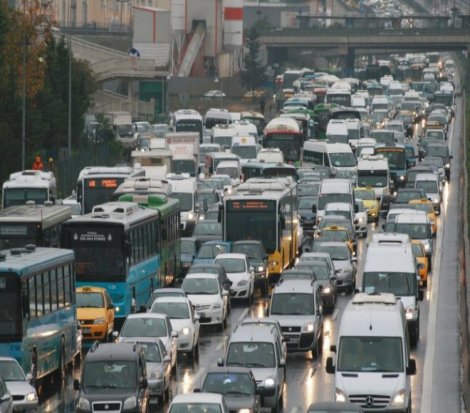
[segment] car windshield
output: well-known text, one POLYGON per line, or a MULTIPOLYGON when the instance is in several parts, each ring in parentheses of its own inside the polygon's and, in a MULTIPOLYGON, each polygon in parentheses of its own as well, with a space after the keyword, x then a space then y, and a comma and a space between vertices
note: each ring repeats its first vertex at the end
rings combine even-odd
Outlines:
POLYGON ((193 234, 193 235, 197 236, 198 235, 222 235, 222 228, 221 223, 216 222, 212 222, 204 220, 197 223, 194 229, 193 234))
POLYGON ((160 302, 158 301, 153 304, 151 311, 153 313, 160 313, 165 314, 171 319, 189 319, 190 317, 188 305, 186 302, 160 302))
POLYGON ((414 209, 423 211, 427 213, 429 213, 433 212, 433 207, 431 202, 424 202, 420 203, 416 203, 410 204, 408 205, 414 209))
POLYGON ((235 253, 239 253, 244 254, 246 255, 248 259, 256 259, 260 260, 264 259, 266 255, 262 249, 260 245, 255 244, 251 243, 245 244, 240 244, 238 243, 233 246, 232 252, 235 253))
POLYGON ((307 209, 311 210, 313 205, 317 202, 316 201, 314 198, 303 197, 298 200, 298 209, 307 209))
POLYGON ((185 278, 183 282, 182 287, 186 294, 211 295, 218 294, 219 290, 217 280, 214 278, 185 278))
POLYGON ((342 241, 344 242, 349 241, 349 235, 347 231, 341 230, 322 230, 319 238, 320 240, 329 241, 342 241))
POLYGON ((316 247, 314 243, 314 248, 315 252, 322 252, 330 254, 330 256, 333 261, 336 260, 349 260, 349 256, 346 245, 345 247, 341 246, 323 245, 318 243, 317 242, 316 247))
POLYGON ((224 185, 222 181, 218 180, 203 180, 205 181, 198 182, 198 189, 208 188, 211 189, 219 190, 223 190, 224 185))
POLYGON ((181 254, 195 255, 196 253, 196 245, 194 241, 192 240, 186 240, 182 239, 181 242, 181 254))
POLYGON ((248 373, 236 373, 228 372, 226 373, 208 373, 202 386, 201 391, 233 396, 250 396, 255 394, 255 387, 252 379, 248 373))
POLYGON ((180 203, 180 207, 181 211, 188 211, 192 210, 193 204, 193 194, 191 193, 184 193, 172 192, 170 197, 178 199, 180 203))
POLYGON ((428 145, 426 149, 426 155, 429 156, 444 157, 448 157, 449 155, 449 151, 447 147, 446 146, 428 145))
POLYGON ((121 330, 120 336, 125 337, 167 337, 168 335, 166 320, 162 318, 138 317, 140 318, 127 318, 121 330))
POLYGON ((211 259, 215 258, 218 254, 225 252, 227 252, 224 247, 223 245, 202 245, 198 253, 197 258, 204 259, 211 259))
POLYGON ((406 203, 406 204, 411 200, 420 199, 422 198, 421 193, 420 193, 416 191, 401 191, 399 190, 396 197, 395 202, 398 203, 406 203))
POLYGON ((153 343, 149 343, 139 342, 140 346, 143 348, 144 352, 145 359, 147 363, 151 363, 162 362, 162 359, 159 346, 157 344, 153 343))
POLYGON ((363 279, 364 292, 368 294, 381 293, 391 293, 397 296, 408 296, 413 295, 415 290, 413 278, 416 276, 412 273, 390 272, 364 272, 363 279))
MULTIPOLYGON (((429 225, 426 223, 420 223, 416 224, 408 223, 398 223, 394 225, 393 230, 395 232, 401 233, 408 234, 411 239, 426 239, 430 237, 429 231, 429 225)), ((387 225, 385 230, 388 231, 387 225)))
POLYGON ((412 248, 413 254, 417 257, 424 257, 425 255, 425 253, 423 249, 421 244, 417 243, 412 243, 412 248))
POLYGON ((399 337, 358 337, 342 336, 340 340, 338 352, 338 359, 337 370, 343 372, 343 371, 352 372, 378 372, 391 373, 404 371, 402 339, 399 337))
POLYGON ((215 263, 222 265, 222 266, 225 270, 228 273, 237 273, 244 272, 248 269, 246 269, 245 261, 244 259, 236 258, 219 258, 221 259, 216 259, 215 263))
POLYGON ((436 181, 425 181, 417 180, 416 183, 416 188, 422 189, 424 192, 429 193, 435 193, 437 194, 439 192, 438 187, 438 185, 436 181))
POLYGON ((267 342, 235 342, 230 344, 227 356, 226 365, 229 366, 242 366, 258 368, 271 368, 275 367, 275 356, 273 343, 267 342))
POLYGON ((317 196, 319 192, 320 185, 316 183, 311 183, 309 184, 302 184, 298 185, 297 189, 299 197, 300 196, 309 196, 307 195, 313 196, 317 196))
POLYGON ((19 365, 15 360, 4 360, 0 362, 0 375, 3 376, 4 380, 8 382, 9 381, 26 381, 25 375, 24 375, 23 371, 19 365))
POLYGON ((84 387, 88 389, 93 388, 106 389, 104 388, 115 389, 134 389, 137 385, 136 362, 128 361, 123 361, 111 360, 109 361, 89 361, 84 364, 82 382, 84 387))
POLYGON ((356 166, 356 160, 352 152, 348 153, 349 152, 346 152, 342 153, 330 153, 329 158, 330 156, 331 165, 335 167, 352 167, 356 166))
POLYGON ((354 193, 356 198, 364 200, 374 200, 376 199, 374 191, 362 190, 355 190, 354 193))
POLYGON ((275 315, 310 315, 314 314, 314 299, 312 294, 300 293, 275 293, 272 298, 270 314, 275 315))
POLYGON ((220 404, 214 403, 197 403, 186 402, 182 403, 172 403, 170 408, 169 413, 222 413, 220 404))
POLYGON ((99 292, 77 292, 76 297, 76 304, 78 308, 104 308, 104 303, 103 294, 99 292))

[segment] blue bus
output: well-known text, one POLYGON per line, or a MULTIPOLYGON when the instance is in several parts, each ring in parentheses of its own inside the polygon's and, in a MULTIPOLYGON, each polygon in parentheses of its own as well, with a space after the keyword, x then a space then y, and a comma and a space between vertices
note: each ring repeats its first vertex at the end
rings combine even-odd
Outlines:
POLYGON ((62 233, 62 246, 74 250, 76 257, 76 270, 77 286, 89 286, 106 288, 112 299, 115 309, 115 326, 120 327, 127 316, 141 307, 146 306, 152 290, 165 284, 165 275, 160 268, 159 246, 158 212, 151 209, 144 208, 135 203, 127 202, 110 202, 93 207, 91 213, 69 220, 63 224, 62 233))
POLYGON ((20 364, 25 372, 31 372, 36 386, 42 378, 55 372, 63 384, 65 379, 66 365, 71 362, 79 350, 77 342, 77 325, 75 299, 74 252, 69 250, 53 248, 41 248, 29 243, 26 247, 0 251, 0 355, 14 357, 20 364))

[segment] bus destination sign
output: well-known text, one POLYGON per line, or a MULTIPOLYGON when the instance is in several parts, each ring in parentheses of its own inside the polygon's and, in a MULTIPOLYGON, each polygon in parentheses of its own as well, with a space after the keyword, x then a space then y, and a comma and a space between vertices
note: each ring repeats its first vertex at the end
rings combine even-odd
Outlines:
POLYGON ((262 211, 271 212, 275 211, 275 201, 271 200, 251 199, 253 200, 231 200, 227 201, 226 206, 228 212, 241 211, 247 211, 245 212, 254 211, 262 211))
POLYGON ((90 189, 106 188, 115 189, 117 188, 119 184, 117 179, 113 178, 101 178, 99 179, 90 179, 86 180, 86 187, 90 189))

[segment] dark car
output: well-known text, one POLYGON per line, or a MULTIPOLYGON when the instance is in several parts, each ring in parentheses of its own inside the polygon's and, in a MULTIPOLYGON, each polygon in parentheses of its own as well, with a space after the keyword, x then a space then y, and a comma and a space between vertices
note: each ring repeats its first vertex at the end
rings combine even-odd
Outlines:
POLYGON ((149 410, 149 398, 145 356, 142 347, 133 343, 110 343, 100 344, 96 342, 88 352, 83 363, 80 380, 76 379, 74 383, 74 389, 79 391, 75 412, 80 413, 87 413, 91 411, 122 411, 132 413, 143 413, 149 410))
POLYGON ((280 277, 280 280, 295 279, 307 279, 312 280, 316 279, 314 272, 311 268, 305 266, 301 268, 299 268, 295 267, 291 269, 283 270, 280 277))
POLYGON ((181 240, 181 249, 180 256, 181 264, 179 278, 184 278, 189 268, 192 264, 197 254, 201 244, 199 240, 193 237, 184 238, 184 236, 181 240))
POLYGON ((418 174, 427 173, 438 173, 436 167, 432 165, 425 165, 421 163, 419 165, 409 169, 407 172, 407 181, 406 188, 409 188, 414 189, 416 177, 418 174))
POLYGON ((306 413, 363 413, 363 409, 358 405, 353 404, 348 402, 318 402, 320 403, 315 403, 309 406, 306 413))
POLYGON ((221 223, 213 220, 201 220, 196 223, 192 236, 202 243, 209 241, 218 240, 222 240, 222 228, 221 223))
POLYGON ((189 269, 188 273, 206 273, 217 274, 219 277, 219 281, 225 290, 230 291, 230 287, 232 283, 228 277, 224 268, 222 265, 214 263, 210 264, 193 264, 189 269))
POLYGON ((410 200, 414 200, 427 199, 426 193, 421 189, 407 188, 399 188, 397 192, 397 194, 393 200, 393 204, 408 204, 410 200))
POLYGON ((300 225, 306 230, 311 230, 312 232, 316 221, 316 212, 313 212, 312 207, 313 205, 317 205, 318 201, 318 198, 314 196, 304 196, 298 199, 297 203, 298 214, 300 218, 300 225))
POLYGON ((264 389, 257 385, 256 381, 250 369, 245 367, 215 367, 208 370, 204 379, 200 391, 205 392, 222 394, 230 412, 244 412, 259 413, 261 409, 261 396, 270 396, 269 391, 274 394, 274 387, 268 389, 264 389))
POLYGON ((439 157, 442 159, 444 166, 446 179, 449 180, 450 178, 450 164, 452 157, 450 153, 448 145, 445 143, 431 143, 426 146, 425 153, 424 157, 439 157))
POLYGON ((262 242, 257 240, 241 240, 233 243, 232 248, 232 253, 241 253, 246 255, 250 266, 254 268, 255 278, 255 288, 260 288, 265 295, 268 290, 268 281, 269 277, 268 268, 268 256, 262 242))

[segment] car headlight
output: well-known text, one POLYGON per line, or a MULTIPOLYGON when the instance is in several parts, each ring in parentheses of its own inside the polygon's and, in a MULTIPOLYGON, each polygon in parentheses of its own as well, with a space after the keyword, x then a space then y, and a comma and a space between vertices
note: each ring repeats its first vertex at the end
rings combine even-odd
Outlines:
POLYGON ((221 304, 220 303, 216 303, 214 304, 213 305, 213 309, 219 309, 221 308, 221 304))
POLYGON ((309 322, 305 324, 304 324, 302 328, 303 331, 308 332, 313 332, 314 330, 314 324, 313 322, 309 322))
POLYGON ((347 402, 348 400, 346 394, 341 390, 337 388, 335 390, 335 396, 336 402, 343 403, 347 402))
POLYGON ((439 204, 439 199, 437 198, 433 198, 432 201, 433 204, 439 204))
POLYGON ((251 413, 253 412, 252 409, 244 408, 243 409, 239 409, 238 412, 239 413, 251 413))
POLYGON ((123 405, 123 410, 136 408, 137 406, 137 398, 134 396, 133 396, 126 399, 123 405))
POLYGON ((407 320, 411 320, 413 317, 413 312, 409 310, 407 310, 406 313, 406 318, 407 320))
POLYGON ((118 313, 120 312, 120 307, 118 306, 115 307, 115 312, 118 313))
POLYGON ((259 266, 258 268, 257 266, 257 271, 260 272, 264 272, 265 268, 264 270, 264 266, 259 266))
POLYGON ((106 319, 104 318, 98 318, 94 320, 94 324, 101 325, 105 324, 106 323, 106 319))
POLYGON ((401 181, 404 181, 406 177, 402 175, 402 176, 399 177, 400 182, 401 181))
POLYGON ((425 251, 426 252, 430 252, 430 248, 431 248, 429 243, 427 242, 423 242, 424 247, 425 251))
POLYGON ((161 372, 159 371, 151 371, 149 377, 151 379, 162 379, 163 376, 161 372))
POLYGON ((450 163, 446 163, 448 164, 445 164, 445 168, 448 169, 450 168, 450 163))
POLYGON ((243 280, 239 281, 237 285, 239 286, 243 286, 248 284, 248 281, 246 280, 243 280))
POLYGON ((275 383, 274 379, 272 378, 267 378, 265 381, 265 387, 274 387, 275 383))
POLYGON ((331 288, 329 287, 325 287, 327 288, 323 288, 321 292, 324 294, 330 294, 331 292, 331 288))
POLYGON ((189 213, 187 217, 188 220, 194 220, 194 214, 193 213, 189 213))
POLYGON ((396 393, 392 399, 391 404, 392 407, 403 407, 405 406, 406 398, 406 393, 404 389, 402 389, 396 393))
POLYGON ((365 221, 364 217, 360 217, 359 219, 359 223, 363 225, 364 223, 365 225, 365 221))
POLYGON ((181 333, 184 335, 189 335, 190 333, 190 329, 189 327, 185 327, 181 329, 181 333))
POLYGON ((31 392, 26 395, 26 400, 29 402, 33 402, 37 400, 37 394, 35 392, 31 392))
POLYGON ((84 398, 85 397, 80 397, 77 404, 77 408, 81 410, 91 410, 91 405, 88 399, 84 398))

